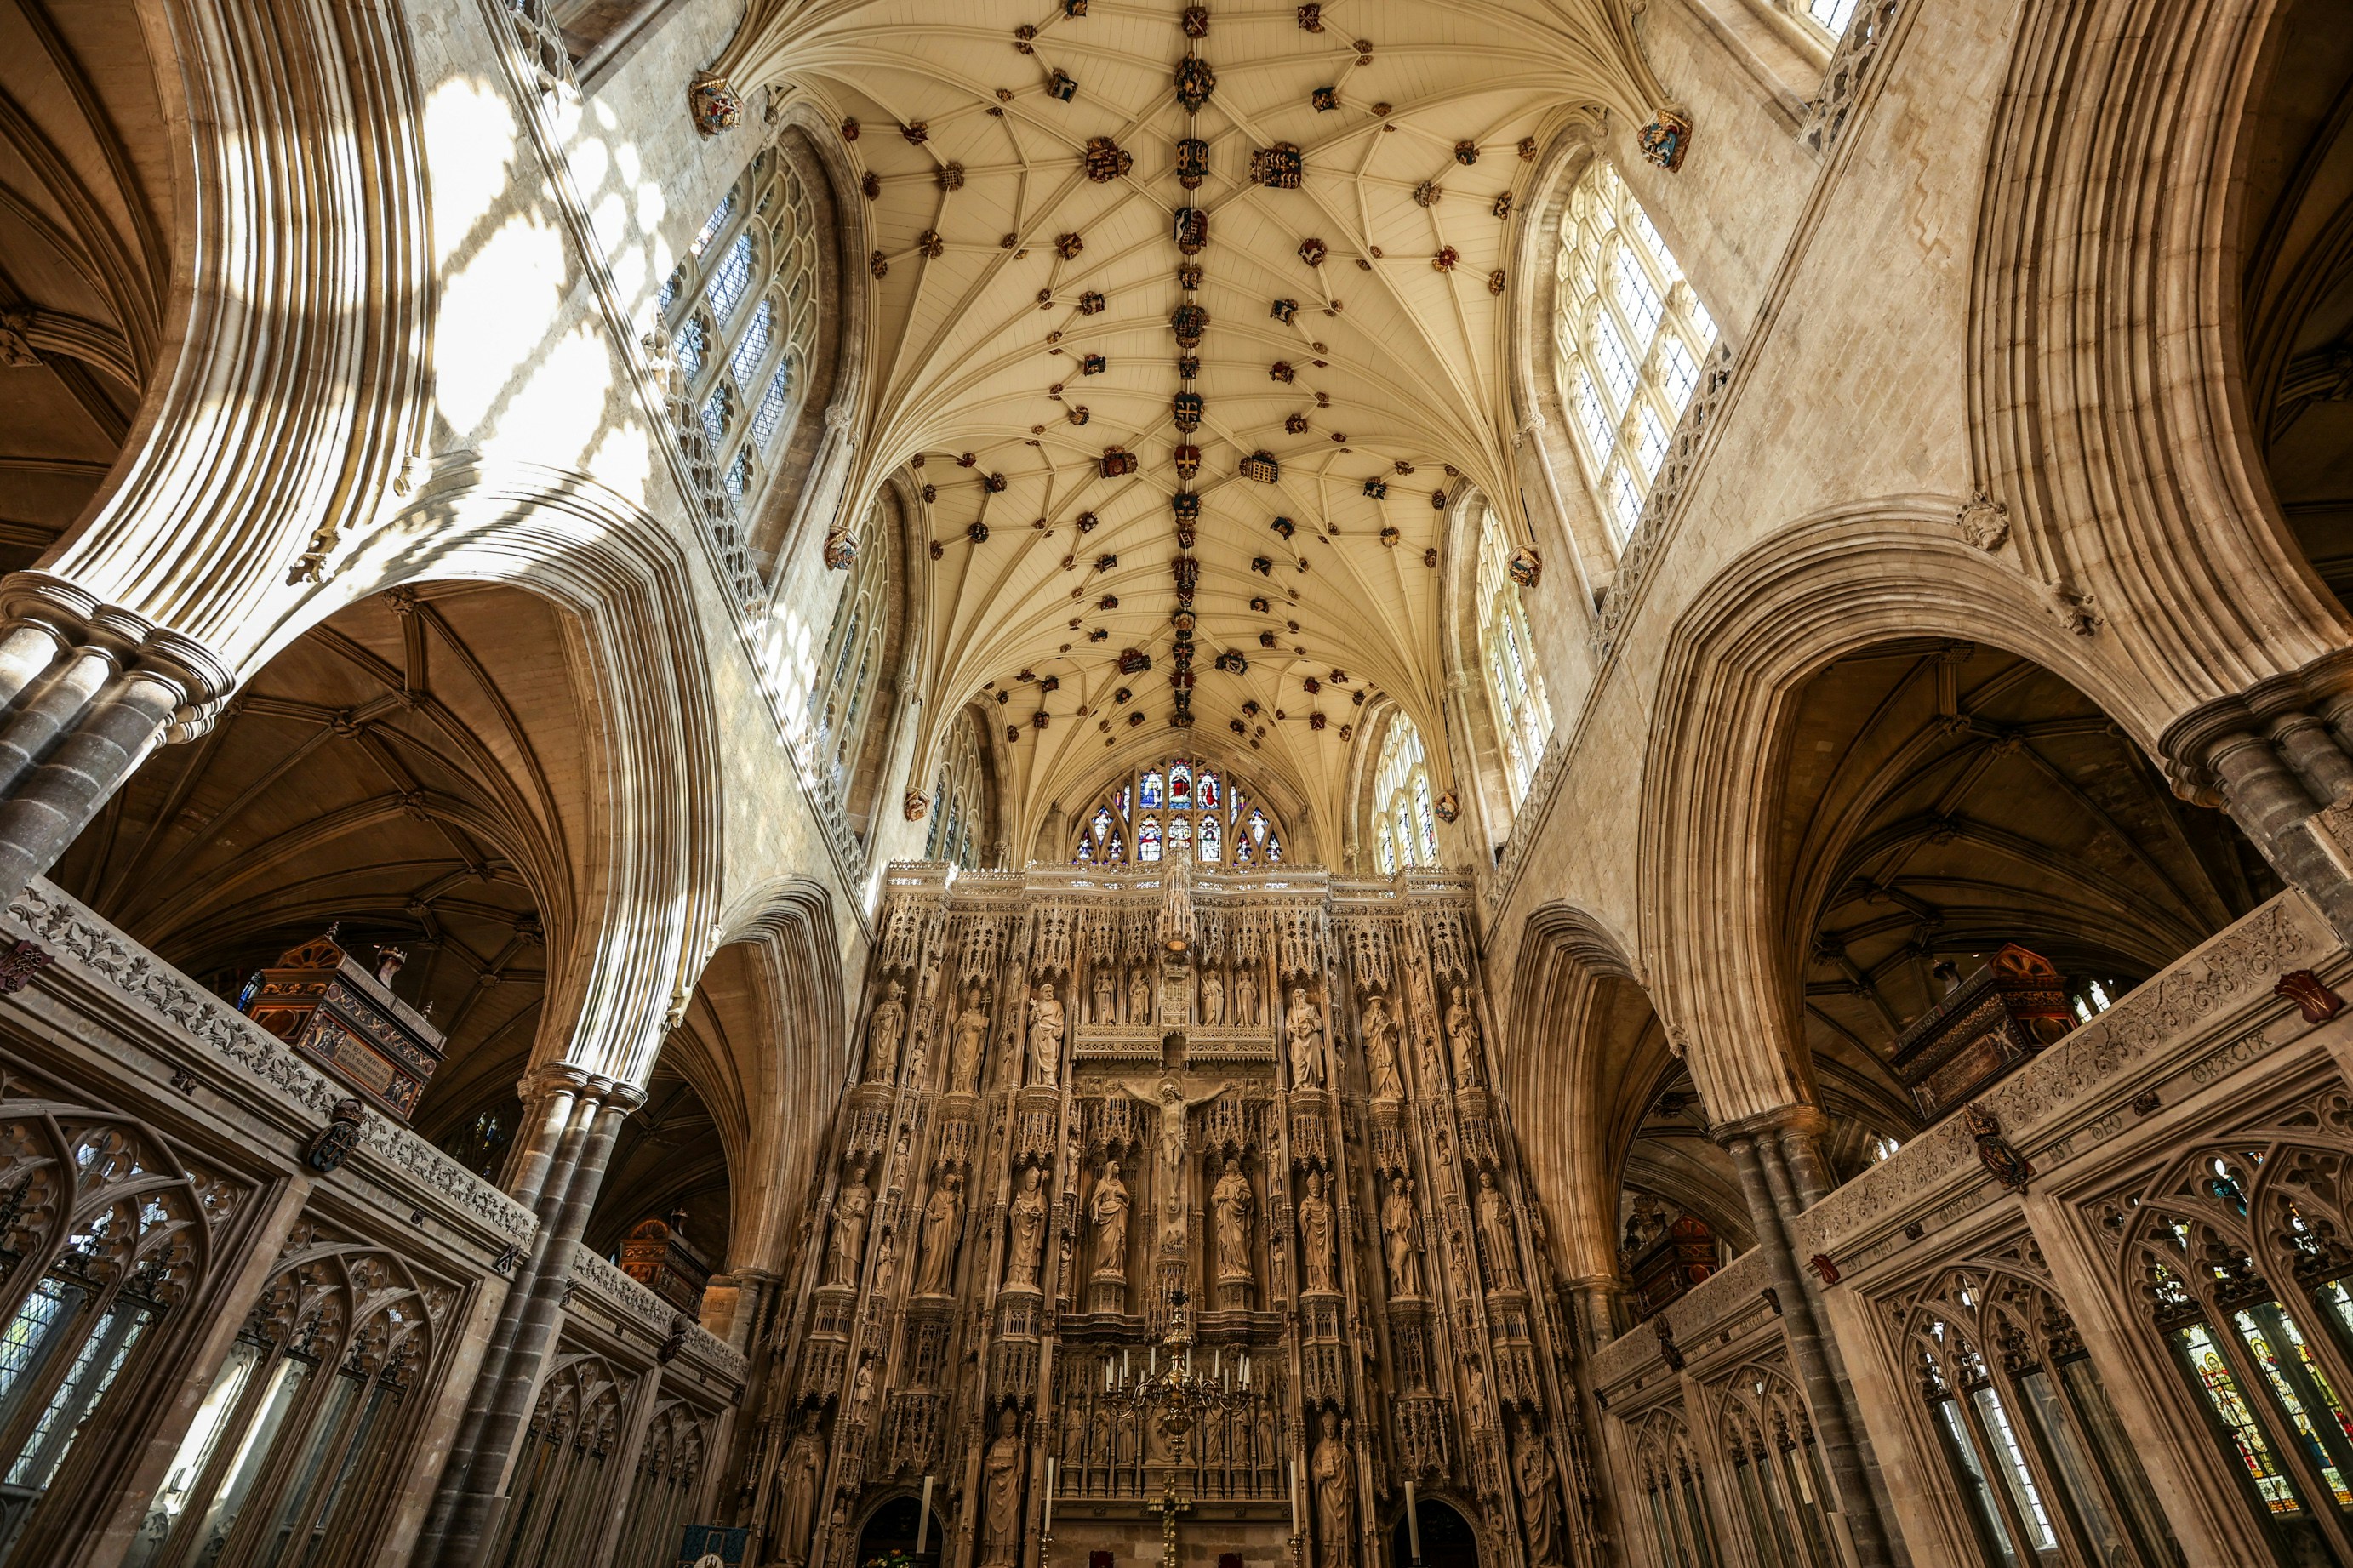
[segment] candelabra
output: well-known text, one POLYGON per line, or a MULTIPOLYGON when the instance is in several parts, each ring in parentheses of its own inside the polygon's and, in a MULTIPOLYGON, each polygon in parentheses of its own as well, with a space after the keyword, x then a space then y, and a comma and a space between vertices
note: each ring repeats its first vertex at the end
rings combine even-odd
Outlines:
POLYGON ((1182 1464, 1190 1433, 1208 1414, 1246 1405, 1251 1398, 1251 1366, 1246 1352, 1239 1354, 1229 1367, 1219 1351, 1207 1372, 1197 1369, 1189 1316, 1186 1310, 1189 1293, 1180 1289, 1172 1293, 1173 1314, 1170 1327, 1141 1378, 1105 1372, 1110 1392, 1124 1394, 1141 1413, 1150 1417, 1168 1442, 1171 1458, 1182 1464))

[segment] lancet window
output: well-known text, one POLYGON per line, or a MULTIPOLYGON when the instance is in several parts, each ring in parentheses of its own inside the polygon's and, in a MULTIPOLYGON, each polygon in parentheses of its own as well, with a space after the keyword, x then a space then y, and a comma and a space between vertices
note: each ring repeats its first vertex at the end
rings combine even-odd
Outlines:
POLYGON ((2247 1509, 2273 1539, 2284 1560, 2345 1555, 2353 1540, 2353 1410, 2342 1392, 2353 1386, 2353 1209, 2348 1206, 2344 1149, 2258 1136, 2190 1152, 2148 1188, 2103 1205, 2098 1222, 2125 1239, 2128 1282, 2143 1302, 2247 1509))
POLYGON ((1478 576, 1480 601, 1480 655, 1485 669, 1487 696, 1504 757, 1514 808, 1524 801, 1552 731, 1552 719, 1517 584, 1509 572, 1514 547, 1498 512, 1482 503, 1478 576))
POLYGON ((2009 1268, 1954 1268, 1936 1279, 1914 1300, 1905 1321, 1906 1346, 1934 1432, 1983 1550, 2002 1561, 2066 1560, 2157 1565, 2179 1560, 2162 1513, 2067 1310, 2044 1284, 2009 1268))
POLYGON ((490 1561, 516 1564, 576 1563, 588 1556, 606 1527, 614 1482, 607 1478, 618 1444, 623 1390, 611 1368, 599 1358, 580 1355, 557 1370, 543 1385, 526 1429, 507 1500, 501 1548, 490 1561))
POLYGON ((47 1497, 100 1484, 87 1468, 100 1458, 88 1441, 116 1389, 138 1384, 143 1366, 166 1334, 158 1331, 201 1282, 211 1260, 213 1233, 237 1210, 246 1193, 198 1168, 134 1123, 54 1103, 19 1100, 0 1110, 0 1563, 31 1560, 19 1547, 47 1497))
POLYGON ((316 1562, 332 1540, 359 1531, 417 1410, 412 1396, 429 1364, 434 1324, 457 1297, 447 1282, 420 1281, 392 1254, 337 1240, 307 1219, 295 1226, 280 1265, 214 1377, 123 1561, 127 1568, 227 1560, 275 1563, 316 1562))
POLYGON ((1781 1367, 1758 1364, 1736 1373, 1725 1387, 1720 1415, 1722 1438, 1733 1472, 1733 1486, 1751 1537, 1770 1561, 1789 1568, 1840 1568, 1822 1500, 1828 1495, 1810 1416, 1781 1367))
POLYGON ((1156 864, 1181 855, 1205 866, 1245 868, 1280 864, 1284 855, 1282 828, 1267 808, 1209 762, 1174 756, 1139 765, 1114 784, 1081 817, 1071 858, 1075 864, 1121 867, 1156 864))
POLYGON ((841 798, 847 799, 862 750, 862 740, 876 706, 874 696, 883 680, 889 626, 889 560, 880 505, 869 509, 855 534, 856 552, 838 597, 821 656, 809 720, 815 759, 841 798))
POLYGON ((1658 1561, 1671 1568, 1719 1568, 1722 1562, 1706 1501, 1703 1468, 1693 1454, 1682 1422, 1667 1412, 1658 1411, 1646 1417, 1637 1438, 1637 1462, 1658 1561))
POLYGON ((926 839, 926 859, 948 861, 968 868, 977 867, 987 848, 987 774, 977 722, 968 710, 955 721, 945 757, 935 778, 931 803, 932 826, 926 839))
POLYGON ((1620 542, 1632 531, 1715 335, 1715 327, 1662 239, 1611 164, 1597 156, 1571 195, 1561 227, 1555 331, 1558 387, 1595 500, 1620 542))
POLYGON ((678 381, 672 395, 685 428, 702 438, 733 516, 747 516, 782 449, 776 440, 799 410, 817 330, 818 240, 814 205, 799 176, 774 148, 762 151, 711 215, 657 298, 660 322, 670 340, 678 381))
POLYGON ((1402 866, 1437 866, 1438 848, 1431 783, 1421 739, 1412 721, 1400 712, 1391 717, 1376 765, 1369 835, 1382 873, 1391 876, 1402 866))

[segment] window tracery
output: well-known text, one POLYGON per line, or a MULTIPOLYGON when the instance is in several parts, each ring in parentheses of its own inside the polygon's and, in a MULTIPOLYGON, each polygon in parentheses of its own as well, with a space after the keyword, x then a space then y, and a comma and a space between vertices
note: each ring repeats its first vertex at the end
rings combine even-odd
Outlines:
POLYGON ((818 685, 808 716, 814 760, 839 795, 846 800, 874 705, 871 699, 883 678, 889 630, 890 563, 880 502, 869 509, 855 532, 856 549, 837 600, 818 668, 818 685))
POLYGON ((1439 863, 1432 788, 1421 738, 1411 721, 1399 711, 1391 717, 1376 765, 1369 834, 1382 874, 1392 875, 1402 866, 1435 866, 1439 863))
POLYGON ((800 176, 775 148, 762 150, 710 216, 657 298, 658 315, 670 341, 677 406, 691 410, 692 430, 701 437, 731 518, 747 515, 770 473, 776 438, 798 409, 817 331, 818 239, 815 205, 800 176))
POLYGON ((985 820, 987 805, 987 777, 978 722, 968 709, 957 718, 932 793, 932 826, 926 840, 925 859, 948 861, 966 868, 977 868, 987 848, 985 820))
POLYGON ((1478 579, 1480 599, 1480 651, 1490 708, 1505 762, 1512 805, 1515 810, 1525 799, 1552 732, 1553 721, 1517 583, 1510 573, 1514 546, 1495 509, 1482 503, 1478 579))
POLYGON ((1555 331, 1558 391, 1572 418, 1588 486, 1620 542, 1630 533, 1671 444, 1672 434, 1694 392, 1716 329, 1663 240, 1609 163, 1596 157, 1570 196, 1561 226, 1555 331))
POLYGON ((1182 854, 1200 865, 1247 868, 1281 864, 1284 855, 1282 826, 1263 805, 1207 761, 1175 756, 1140 764, 1111 787, 1080 820, 1071 858, 1074 864, 1120 867, 1155 864, 1182 854))

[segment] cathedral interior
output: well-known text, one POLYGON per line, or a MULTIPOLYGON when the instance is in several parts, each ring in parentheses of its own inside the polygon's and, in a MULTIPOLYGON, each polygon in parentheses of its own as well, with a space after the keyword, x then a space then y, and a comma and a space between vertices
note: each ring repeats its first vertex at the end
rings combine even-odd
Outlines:
POLYGON ((2328 0, 0 0, 0 1568, 2353 1568, 2353 18, 2328 0))

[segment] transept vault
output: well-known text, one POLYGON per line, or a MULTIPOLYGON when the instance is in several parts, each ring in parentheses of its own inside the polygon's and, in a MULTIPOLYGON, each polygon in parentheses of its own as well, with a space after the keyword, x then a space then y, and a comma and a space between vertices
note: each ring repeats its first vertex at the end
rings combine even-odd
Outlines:
POLYGON ((2072 1568, 2353 1564, 2353 38, 2337 0, 0 0, 0 1568, 2072 1568))

